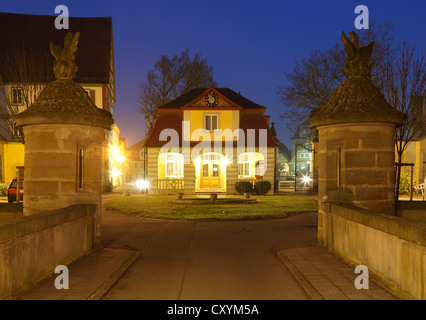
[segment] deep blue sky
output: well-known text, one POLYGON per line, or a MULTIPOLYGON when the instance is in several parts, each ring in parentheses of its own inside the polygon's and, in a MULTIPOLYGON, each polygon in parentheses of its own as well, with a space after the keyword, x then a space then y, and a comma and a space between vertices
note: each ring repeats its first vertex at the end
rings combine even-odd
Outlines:
POLYGON ((143 138, 145 127, 144 116, 136 111, 139 91, 138 83, 146 78, 147 73, 162 54, 173 55, 189 47, 191 56, 199 51, 213 68, 214 76, 220 87, 228 87, 259 104, 268 107, 267 113, 276 124, 279 138, 290 148, 291 133, 279 116, 285 109, 276 93, 277 87, 287 85, 283 72, 291 72, 295 58, 306 56, 310 48, 328 49, 340 35, 341 31, 348 33, 354 29, 355 7, 361 4, 368 6, 370 18, 378 22, 391 21, 394 26, 394 34, 397 40, 406 39, 417 42, 419 48, 426 52, 426 0, 391 1, 313 0, 250 1, 246 0, 187 1, 181 0, 151 1, 87 1, 25 1, 15 0, 0 2, 0 12, 54 15, 55 6, 63 4, 69 8, 71 16, 84 17, 96 17, 109 16, 113 18, 117 98, 114 108, 114 118, 129 146, 143 138))

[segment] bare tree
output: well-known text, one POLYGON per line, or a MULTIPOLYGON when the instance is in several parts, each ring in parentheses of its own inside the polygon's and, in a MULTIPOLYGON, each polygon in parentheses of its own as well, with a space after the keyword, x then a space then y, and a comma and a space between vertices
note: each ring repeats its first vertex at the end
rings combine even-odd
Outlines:
POLYGON ((171 58, 163 55, 154 65, 154 69, 148 72, 146 80, 140 83, 141 92, 138 101, 140 105, 138 111, 145 115, 148 120, 156 117, 157 112, 156 107, 161 106, 187 92, 194 88, 201 87, 214 87, 218 85, 213 79, 213 68, 207 64, 207 60, 201 58, 201 53, 196 53, 193 59, 189 56, 189 49, 185 49, 180 55, 175 55, 171 58))
POLYGON ((382 91, 389 104, 405 114, 406 116, 401 127, 397 128, 395 138, 397 158, 396 198, 398 201, 401 171, 402 155, 409 145, 426 127, 426 116, 423 110, 423 98, 426 94, 426 58, 424 54, 416 49, 416 45, 405 41, 398 46, 396 55, 392 56, 386 56, 386 63, 387 67, 385 71, 384 80, 382 91))
MULTIPOLYGON (((406 117, 402 126, 397 129, 395 137, 396 150, 398 155, 397 164, 401 164, 403 154, 409 144, 425 129, 426 121, 422 103, 426 94, 426 57, 416 49, 416 46, 405 41, 396 45, 392 33, 393 27, 389 22, 381 25, 372 24, 370 29, 359 32, 360 46, 365 46, 375 40, 373 55, 370 59, 371 67, 371 79, 380 90, 390 105, 404 113, 406 117)), ((328 101, 335 89, 344 79, 340 72, 345 63, 345 53, 342 46, 338 46, 341 41, 337 40, 335 45, 329 51, 311 51, 308 57, 296 62, 292 73, 285 74, 290 83, 287 87, 279 88, 278 93, 283 103, 291 109, 281 116, 291 118, 293 128, 307 119, 312 110, 319 107, 328 101)), ((401 173, 400 165, 397 165, 396 194, 397 200, 401 173)))
MULTIPOLYGON (((0 62, 0 109, 1 117, 4 121, 0 122, 1 126, 8 126, 13 134, 15 130, 14 116, 31 106, 38 94, 46 85, 51 77, 51 56, 45 52, 32 49, 27 49, 23 46, 15 46, 6 52, 3 52, 0 62)), ((24 136, 19 134, 18 138, 24 143, 24 136)))
MULTIPOLYGON (((336 39, 334 44, 329 50, 311 50, 306 58, 296 59, 292 72, 284 74, 290 85, 283 87, 278 87, 277 92, 281 101, 288 109, 281 116, 282 119, 290 119, 289 129, 295 131, 298 125, 302 123, 306 120, 313 109, 320 107, 328 101, 334 91, 344 80, 344 78, 341 72, 346 61, 345 52, 340 39, 336 39)), ((380 25, 373 22, 370 25, 370 29, 356 32, 360 42, 360 46, 365 46, 375 40, 375 47, 370 62, 372 66, 372 80, 379 88, 383 86, 383 77, 386 67, 386 58, 396 53, 392 46, 393 42, 392 32, 393 28, 391 23, 384 23, 380 25)))
POLYGON ((334 51, 332 56, 331 54, 333 49, 325 52, 318 50, 310 50, 308 58, 295 59, 295 64, 291 73, 285 73, 286 78, 290 82, 289 86, 279 88, 278 93, 280 96, 280 101, 291 109, 282 115, 282 118, 289 118, 292 120, 289 126, 290 129, 295 132, 298 125, 304 122, 308 117, 312 110, 320 107, 328 101, 336 87, 342 82, 342 77, 340 73, 340 69, 336 67, 336 62, 334 59, 334 51))

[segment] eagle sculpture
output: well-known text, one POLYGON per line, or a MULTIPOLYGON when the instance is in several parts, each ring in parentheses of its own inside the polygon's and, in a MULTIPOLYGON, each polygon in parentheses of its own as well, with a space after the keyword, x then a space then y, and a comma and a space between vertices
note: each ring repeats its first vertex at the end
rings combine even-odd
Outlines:
POLYGON ((371 42, 368 46, 359 48, 359 40, 357 35, 353 30, 349 34, 349 38, 353 41, 351 42, 343 31, 341 37, 346 53, 346 59, 347 61, 342 72, 343 75, 348 78, 367 78, 371 77, 371 67, 369 63, 369 60, 373 52, 375 41, 371 42))
POLYGON ((60 45, 55 45, 51 40, 50 45, 50 50, 55 59, 53 70, 55 75, 57 79, 73 79, 76 75, 78 68, 75 62, 75 53, 77 50, 78 40, 80 33, 76 31, 75 35, 69 32, 65 35, 64 45, 63 49, 60 45))

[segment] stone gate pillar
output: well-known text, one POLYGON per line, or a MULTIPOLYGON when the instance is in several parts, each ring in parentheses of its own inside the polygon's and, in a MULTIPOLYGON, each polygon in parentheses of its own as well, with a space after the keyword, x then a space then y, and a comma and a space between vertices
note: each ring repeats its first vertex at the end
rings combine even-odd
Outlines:
POLYGON ((389 105, 377 87, 371 82, 368 60, 372 52, 372 45, 359 49, 356 34, 352 31, 349 36, 354 40, 353 44, 342 34, 348 61, 342 74, 349 78, 336 89, 327 103, 312 113, 309 119, 310 125, 318 130, 318 146, 316 150, 318 158, 318 189, 319 209, 318 226, 320 235, 322 223, 321 205, 323 201, 349 202, 356 206, 372 210, 379 213, 395 215, 395 201, 394 197, 395 179, 394 165, 395 161, 395 128, 403 122, 404 115, 389 105))
POLYGON ((100 245, 100 228, 102 180, 102 145, 105 134, 105 129, 110 129, 113 121, 111 113, 97 108, 84 89, 78 84, 71 80, 77 71, 69 73, 67 67, 72 61, 65 65, 58 65, 58 57, 54 68, 57 79, 46 86, 39 95, 33 105, 15 117, 16 124, 24 129, 25 141, 25 147, 24 212, 25 216, 67 207, 76 204, 97 204, 96 220, 97 244, 100 245))

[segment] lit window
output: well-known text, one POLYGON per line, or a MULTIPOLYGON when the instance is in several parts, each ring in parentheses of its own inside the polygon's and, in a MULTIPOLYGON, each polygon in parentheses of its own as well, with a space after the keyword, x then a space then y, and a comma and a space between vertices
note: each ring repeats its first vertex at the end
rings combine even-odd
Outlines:
POLYGON ((204 116, 204 125, 205 125, 204 129, 210 131, 218 129, 218 115, 216 114, 208 114, 204 116))
POLYGON ((251 176, 250 167, 251 169, 251 155, 249 154, 242 154, 239 156, 238 167, 238 175, 243 177, 247 177, 251 176))
POLYGON ((16 87, 11 89, 11 97, 13 106, 14 105, 23 105, 23 98, 22 89, 20 88, 16 88, 16 87))
POLYGON ((183 166, 184 162, 183 155, 181 154, 166 154, 165 160, 166 176, 167 177, 183 177, 183 166))

